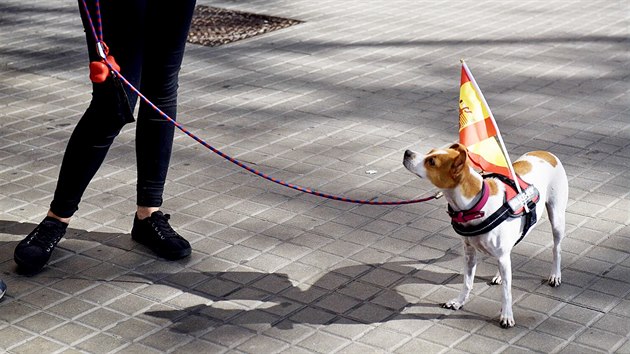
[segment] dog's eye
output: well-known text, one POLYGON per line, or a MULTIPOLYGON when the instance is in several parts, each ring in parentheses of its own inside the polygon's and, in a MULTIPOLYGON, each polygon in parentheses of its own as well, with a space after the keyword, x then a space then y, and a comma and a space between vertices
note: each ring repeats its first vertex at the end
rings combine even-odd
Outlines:
POLYGON ((433 157, 426 159, 426 164, 429 166, 435 166, 435 159, 433 157))

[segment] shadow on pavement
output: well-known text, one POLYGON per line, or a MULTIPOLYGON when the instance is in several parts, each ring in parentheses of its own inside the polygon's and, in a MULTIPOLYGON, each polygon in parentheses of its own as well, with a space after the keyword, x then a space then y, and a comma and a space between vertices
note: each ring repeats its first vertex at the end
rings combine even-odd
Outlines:
MULTIPOLYGON (((209 304, 200 304, 179 309, 162 310, 167 303, 159 306, 160 310, 145 311, 146 316, 166 319, 172 322, 171 331, 183 333, 189 333, 226 324, 244 325, 253 324, 267 324, 280 329, 290 329, 297 323, 316 325, 370 323, 379 323, 404 319, 431 320, 445 318, 473 319, 485 321, 490 320, 473 314, 442 309, 437 301, 445 300, 453 294, 443 294, 443 285, 461 283, 460 274, 427 269, 434 264, 451 261, 461 256, 453 252, 448 251, 439 257, 415 261, 403 261, 347 266, 329 270, 312 283, 294 284, 287 274, 250 271, 198 272, 185 271, 177 273, 128 273, 115 280, 95 279, 86 274, 72 275, 63 270, 62 279, 92 280, 96 282, 125 282, 166 286, 180 290, 186 294, 207 299, 209 304), (418 301, 433 291, 439 291, 436 302, 427 303, 418 301)), ((69 228, 67 234, 70 240, 89 240, 116 247, 105 240, 120 237, 120 233, 89 232, 84 230, 69 228)), ((35 224, 0 220, 0 232, 15 235, 25 235, 34 229, 35 224)), ((486 282, 482 277, 477 277, 477 282, 486 282)), ((17 242, 5 242, 13 247, 17 242)))
MULTIPOLYGON (((326 273, 312 284, 305 284, 301 287, 294 285, 286 274, 243 271, 211 272, 185 272, 173 274, 156 273, 136 276, 149 280, 151 284, 164 285, 177 288, 184 292, 210 300, 209 304, 200 304, 180 309, 147 311, 146 315, 169 320, 173 323, 171 330, 182 333, 188 333, 203 330, 200 326, 215 327, 227 324, 241 325, 267 324, 280 329, 292 329, 294 324, 330 325, 335 324, 379 323, 405 319, 430 320, 446 318, 472 319, 486 321, 492 320, 473 314, 460 312, 456 314, 451 310, 442 309, 438 303, 426 303, 414 301, 414 288, 423 292, 448 284, 460 284, 459 274, 438 272, 422 268, 423 266, 456 258, 456 254, 447 253, 440 257, 416 262, 406 261, 359 265, 337 268, 326 273), (201 278, 205 278, 192 287, 181 284, 201 278), (407 288, 407 297, 397 290, 407 288)), ((478 277, 479 282, 485 281, 478 277)))

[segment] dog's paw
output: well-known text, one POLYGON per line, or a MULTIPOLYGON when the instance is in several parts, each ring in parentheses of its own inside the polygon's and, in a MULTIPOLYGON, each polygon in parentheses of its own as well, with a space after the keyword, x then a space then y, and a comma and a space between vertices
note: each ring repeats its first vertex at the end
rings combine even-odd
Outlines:
POLYGON ((463 307, 463 303, 458 301, 457 299, 454 299, 442 304, 441 307, 444 308, 455 310, 458 310, 463 307))
POLYGON ((502 284, 502 279, 500 275, 497 275, 493 277, 490 283, 490 285, 498 285, 502 284))
POLYGON ((548 284, 552 287, 557 287, 561 285, 561 276, 559 275, 551 275, 548 279, 548 284))
POLYGON ((513 316, 507 316, 501 315, 500 322, 501 327, 504 328, 510 328, 515 326, 515 322, 513 316))

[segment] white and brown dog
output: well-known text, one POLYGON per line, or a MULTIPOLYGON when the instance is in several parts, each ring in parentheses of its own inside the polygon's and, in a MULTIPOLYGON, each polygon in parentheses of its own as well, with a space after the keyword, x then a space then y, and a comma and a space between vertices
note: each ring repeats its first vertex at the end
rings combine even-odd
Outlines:
MULTIPOLYGON (((485 227, 476 234, 467 235, 463 240, 465 258, 463 287, 459 296, 445 303, 443 307, 457 310, 466 303, 472 290, 477 260, 476 250, 495 257, 498 261, 498 274, 492 279, 492 284, 502 284, 502 306, 499 324, 506 329, 515 325, 512 308, 512 300, 511 285, 512 281, 511 252, 513 247, 528 231, 528 226, 534 226, 537 220, 532 220, 532 225, 526 225, 525 217, 509 217, 495 225, 488 226, 487 219, 495 215, 500 208, 506 209, 506 185, 497 178, 485 178, 472 168, 468 159, 467 149, 462 144, 455 144, 446 149, 434 149, 424 156, 409 150, 405 151, 403 164, 409 171, 428 180, 442 191, 449 204, 449 213, 453 219, 454 228, 468 230, 485 223, 485 227)), ((524 181, 537 189, 538 203, 530 205, 535 215, 542 215, 546 207, 553 234, 553 263, 548 281, 549 285, 555 287, 561 285, 561 242, 565 234, 565 212, 568 201, 568 183, 565 171, 558 158, 549 152, 535 151, 524 155, 514 162, 513 166, 515 171, 524 181)))

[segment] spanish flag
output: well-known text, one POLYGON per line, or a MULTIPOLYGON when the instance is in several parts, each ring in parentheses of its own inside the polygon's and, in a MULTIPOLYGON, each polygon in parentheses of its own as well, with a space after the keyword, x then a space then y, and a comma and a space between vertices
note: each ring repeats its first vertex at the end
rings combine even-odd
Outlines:
POLYGON ((459 129, 460 143, 466 146, 469 152, 469 157, 475 168, 484 172, 490 172, 499 173, 507 176, 511 176, 508 157, 496 123, 488 106, 472 75, 462 59, 459 108, 459 129))

